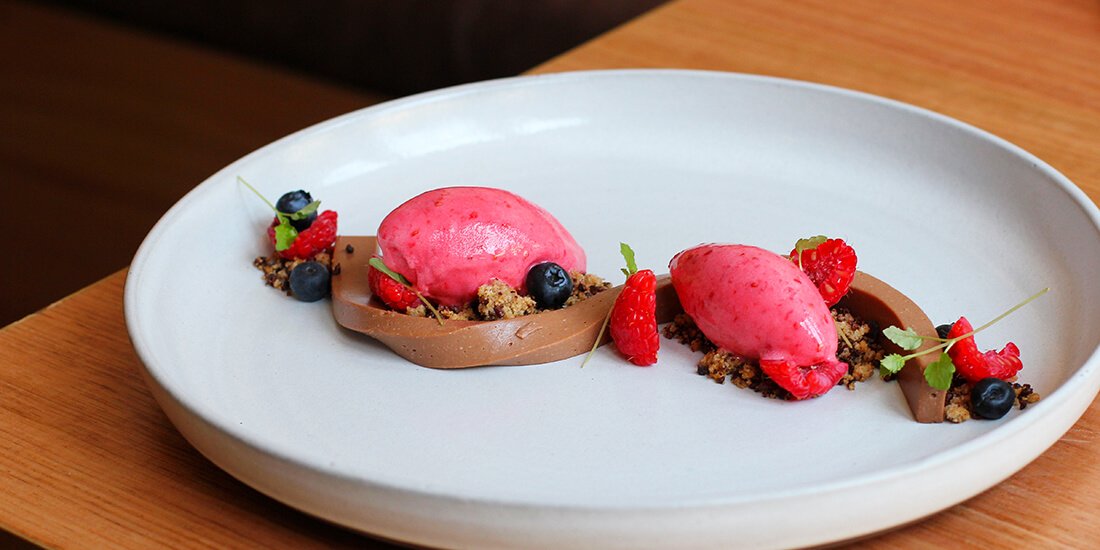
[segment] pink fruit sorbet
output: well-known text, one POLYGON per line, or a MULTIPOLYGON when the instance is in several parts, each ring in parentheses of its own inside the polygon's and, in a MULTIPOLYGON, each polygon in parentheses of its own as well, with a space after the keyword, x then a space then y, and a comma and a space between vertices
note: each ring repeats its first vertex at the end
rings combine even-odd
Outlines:
POLYGON ((772 252, 751 246, 742 245, 708 244, 689 249, 678 254, 669 262, 672 282, 685 311, 708 338, 717 345, 731 352, 748 358, 806 366, 835 362, 838 343, 835 324, 821 295, 808 276, 789 260, 772 252))
POLYGON ((378 229, 378 241, 386 266, 403 275, 424 295, 445 306, 469 304, 475 297, 478 287, 496 277, 514 288, 523 289, 527 272, 531 266, 544 262, 555 262, 568 271, 585 271, 587 260, 582 249, 564 227, 544 209, 508 191, 482 187, 448 187, 426 192, 407 201, 388 214, 378 229))

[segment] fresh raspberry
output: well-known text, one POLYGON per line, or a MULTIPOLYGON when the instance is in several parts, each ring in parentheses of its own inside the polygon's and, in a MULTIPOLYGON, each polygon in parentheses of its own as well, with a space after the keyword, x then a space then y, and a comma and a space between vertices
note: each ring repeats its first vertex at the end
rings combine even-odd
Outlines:
MULTIPOLYGON (((299 233, 289 248, 278 252, 279 256, 285 259, 293 259, 298 258, 307 260, 311 259, 319 253, 325 251, 331 251, 334 246, 337 232, 337 212, 329 210, 320 214, 314 222, 307 228, 299 233)), ((279 222, 277 217, 267 230, 269 239, 273 246, 276 242, 275 235, 275 228, 279 222)))
POLYGON ((628 278, 612 309, 610 320, 610 334, 618 349, 632 363, 639 366, 646 366, 655 364, 660 343, 657 330, 656 314, 656 277, 651 270, 639 270, 628 278))
POLYGON ((405 312, 408 307, 415 307, 421 303, 418 297, 411 289, 371 266, 368 271, 368 282, 371 293, 379 297, 389 307, 400 312, 405 312))
POLYGON ((848 364, 834 359, 827 360, 823 363, 806 367, 796 365, 788 361, 781 361, 760 359, 759 364, 764 373, 781 387, 789 391, 794 399, 799 400, 816 397, 825 393, 838 384, 841 378, 848 373, 848 364))
POLYGON ((832 307, 847 293, 856 271, 857 257, 853 248, 840 239, 828 239, 815 248, 801 251, 801 264, 797 249, 792 251, 789 256, 796 264, 800 264, 802 269, 809 277, 821 294, 827 306, 832 307))
MULTIPOLYGON (((979 351, 972 335, 958 341, 947 351, 958 372, 969 382, 974 383, 989 377, 1005 380, 1013 378, 1023 367, 1018 347, 1012 342, 1007 343, 1000 352, 988 351, 983 353, 979 351)), ((970 332, 974 329, 965 317, 961 317, 952 326, 946 338, 953 339, 970 332)))

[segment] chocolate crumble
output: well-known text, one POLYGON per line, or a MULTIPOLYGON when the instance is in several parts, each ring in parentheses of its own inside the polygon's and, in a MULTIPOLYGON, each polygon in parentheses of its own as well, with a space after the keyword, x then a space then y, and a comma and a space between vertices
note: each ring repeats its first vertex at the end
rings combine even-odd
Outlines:
MULTIPOLYGON (((537 306, 533 298, 520 294, 517 290, 496 278, 478 288, 477 299, 468 305, 459 307, 444 307, 438 308, 442 317, 446 319, 487 321, 514 318, 542 312, 537 306)), ((573 285, 573 292, 562 307, 569 307, 603 291, 610 289, 612 285, 597 275, 577 272, 570 272, 573 285)), ((430 314, 423 305, 407 308, 406 314, 423 317, 430 314)))
MULTIPOLYGON (((680 313, 663 330, 664 336, 689 346, 692 351, 705 353, 697 366, 697 372, 720 384, 728 380, 736 387, 755 391, 765 397, 786 400, 792 399, 791 394, 773 381, 762 371, 756 361, 738 356, 718 347, 706 337, 687 314, 680 313)), ((881 344, 873 337, 871 326, 843 308, 833 308, 831 312, 838 329, 838 359, 847 363, 849 367, 848 373, 837 383, 853 391, 857 384, 873 377, 877 369, 877 363, 884 355, 881 344)))

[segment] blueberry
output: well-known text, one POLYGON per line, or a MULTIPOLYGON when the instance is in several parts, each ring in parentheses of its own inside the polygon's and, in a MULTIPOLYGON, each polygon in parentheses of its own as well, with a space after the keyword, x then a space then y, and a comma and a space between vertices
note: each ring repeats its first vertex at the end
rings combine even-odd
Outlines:
MULTIPOLYGON (((286 214, 292 214, 304 208, 313 201, 311 195, 307 192, 303 190, 297 190, 288 192, 281 196, 276 203, 275 208, 280 212, 286 214)), ((302 231, 309 227, 317 217, 317 213, 315 212, 310 214, 307 218, 300 220, 291 220, 291 225, 295 227, 298 231, 302 231)))
POLYGON ((527 294, 534 299, 540 309, 557 309, 563 306, 572 293, 573 287, 570 275, 558 264, 551 262, 545 262, 533 266, 528 272, 526 279, 527 294))
POLYGON ((974 385, 971 391, 971 404, 974 413, 983 418, 992 420, 1002 418, 1013 406, 1016 400, 1016 394, 1011 384, 1005 381, 993 377, 989 377, 981 380, 974 385))
POLYGON ((938 337, 946 339, 948 334, 953 326, 952 324, 943 324, 936 327, 936 330, 938 337))
POLYGON ((330 274, 327 267, 317 261, 308 261, 298 265, 292 270, 289 278, 290 288, 294 297, 301 301, 308 302, 317 301, 328 295, 330 287, 330 274))

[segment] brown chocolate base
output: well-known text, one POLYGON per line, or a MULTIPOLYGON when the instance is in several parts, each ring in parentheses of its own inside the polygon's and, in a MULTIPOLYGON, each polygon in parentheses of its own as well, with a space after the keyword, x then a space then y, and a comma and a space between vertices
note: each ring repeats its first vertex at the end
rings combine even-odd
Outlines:
MULTIPOLYGON (((367 236, 341 236, 337 238, 333 259, 332 297, 334 317, 340 325, 375 338, 409 361, 422 366, 443 369, 483 366, 526 365, 552 362, 586 353, 592 348, 605 318, 623 287, 614 287, 567 308, 510 319, 494 321, 447 320, 442 325, 433 318, 416 317, 390 310, 370 293, 368 282, 368 261, 377 250, 376 238, 367 236)), ((917 305, 896 289, 865 273, 857 273, 849 292, 839 305, 848 308, 880 329, 893 325, 916 330, 919 334, 935 334, 934 325, 917 305)), ((943 422, 945 392, 931 387, 924 379, 923 371, 936 355, 929 354, 910 361, 899 374, 899 382, 916 421, 943 422)), ((682 310, 668 275, 658 277, 657 300, 657 322, 666 323, 682 310)), ((887 340, 886 353, 904 353, 887 340)), ((605 332, 601 345, 610 341, 605 332)), ((935 344, 929 341, 922 349, 935 344)))
MULTIPOLYGON (((865 273, 857 272, 849 292, 838 305, 858 313, 861 318, 876 325, 881 330, 893 325, 903 329, 910 328, 923 335, 935 335, 935 326, 919 306, 899 291, 884 282, 865 273)), ((924 423, 943 422, 946 391, 931 387, 924 378, 924 369, 937 358, 937 354, 931 353, 910 360, 898 375, 898 380, 915 420, 924 423)), ((905 351, 885 338, 883 343, 886 353, 908 354, 934 347, 936 342, 927 340, 917 351, 905 351)))
MULTIPOLYGON (((334 317, 340 325, 375 338, 406 359, 421 366, 444 369, 504 365, 525 365, 551 362, 587 353, 595 342, 605 318, 621 290, 621 286, 597 294, 567 308, 509 319, 490 321, 445 320, 442 325, 434 318, 417 317, 390 310, 370 293, 367 276, 369 260, 378 248, 374 237, 339 236, 337 240, 333 260, 332 296, 334 317)), ((658 323, 668 322, 680 308, 668 277, 658 278, 658 323)), ((605 332, 601 345, 610 341, 605 332)))

